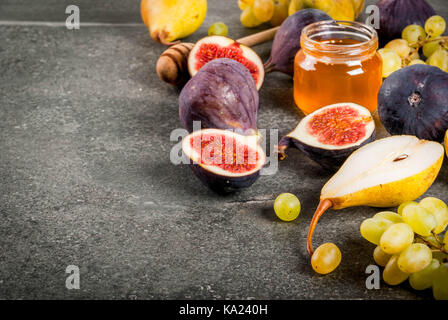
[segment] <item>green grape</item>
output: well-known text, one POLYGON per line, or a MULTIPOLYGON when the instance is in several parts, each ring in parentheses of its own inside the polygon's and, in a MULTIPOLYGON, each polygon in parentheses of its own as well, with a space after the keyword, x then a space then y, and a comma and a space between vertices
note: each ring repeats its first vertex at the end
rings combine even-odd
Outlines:
POLYGON ((431 17, 426 21, 425 26, 425 30, 428 35, 432 38, 435 38, 441 36, 444 32, 446 28, 446 23, 443 17, 436 15, 431 17))
POLYGON ((273 0, 254 0, 253 7, 253 12, 255 16, 258 20, 262 22, 266 22, 270 20, 272 17, 274 13, 275 9, 273 0))
POLYGON ((226 36, 228 35, 228 29, 227 25, 222 22, 216 22, 209 27, 208 31, 208 35, 211 36, 213 35, 226 36))
POLYGON ((430 263, 433 257, 431 249, 427 245, 419 243, 413 243, 402 252, 400 254, 397 262, 400 269, 401 270, 406 273, 413 273, 421 271, 427 267, 430 263))
POLYGON ((239 8, 243 11, 247 8, 253 5, 254 0, 238 0, 238 4, 239 8))
POLYGON ((290 193, 284 193, 279 195, 276 199, 274 203, 274 210, 278 218, 284 221, 292 221, 296 219, 299 215, 301 210, 301 205, 299 199, 294 195, 290 193))
POLYGON ((432 287, 433 281, 434 272, 439 268, 440 264, 439 260, 435 259, 432 259, 429 265, 424 269, 418 272, 414 273, 411 274, 409 278, 409 282, 412 288, 416 290, 424 290, 432 287))
POLYGON ((407 40, 410 46, 415 46, 420 42, 426 39, 426 33, 424 29, 419 25, 414 24, 406 27, 402 32, 402 39, 407 40))
POLYGON ((395 39, 386 44, 384 48, 392 50, 398 54, 401 58, 405 58, 409 56, 411 49, 407 41, 403 39, 395 39))
POLYGON ((437 41, 431 41, 433 42, 429 42, 423 45, 423 53, 425 57, 429 58, 435 51, 441 47, 440 43, 437 41))
POLYGON ((403 209, 409 205, 418 205, 418 203, 414 201, 408 201, 403 203, 399 206, 397 211, 399 215, 403 215, 402 214, 403 209))
POLYGON ((433 235, 429 235, 431 236, 423 237, 423 242, 420 243, 428 243, 433 246, 437 248, 438 246, 439 248, 441 244, 440 241, 433 235))
POLYGON ((430 56, 426 62, 430 65, 438 67, 443 70, 443 71, 448 72, 448 52, 442 48, 439 48, 430 56))
POLYGON ((339 248, 335 244, 331 243, 325 243, 318 247, 313 254, 311 259, 311 263, 314 271, 320 274, 326 274, 330 273, 336 269, 339 265, 342 257, 339 248))
POLYGON ((443 247, 446 252, 448 252, 448 232, 446 232, 444 238, 443 243, 443 247))
POLYGON ((414 239, 414 233, 412 229, 408 224, 404 223, 398 223, 392 225, 385 231, 381 237, 380 242, 381 249, 386 253, 391 254, 398 254, 412 244, 414 239))
POLYGON ((405 281, 409 276, 409 274, 405 273, 399 269, 397 262, 398 260, 398 255, 393 255, 390 259, 385 268, 383 272, 383 279, 387 284, 392 285, 397 285, 405 281))
POLYGON ((289 0, 274 0, 274 4, 275 8, 274 13, 271 19, 270 20, 271 25, 276 26, 280 26, 284 20, 288 17, 288 14, 289 0))
POLYGON ((433 294, 435 299, 438 300, 448 300, 448 264, 445 263, 440 265, 438 269, 434 272, 433 285, 433 294))
POLYGON ((422 60, 418 59, 414 60, 413 59, 410 63, 409 61, 408 67, 418 64, 426 64, 426 62, 422 60))
POLYGON ((364 220, 360 227, 360 231, 363 238, 372 243, 377 245, 380 243, 380 239, 383 234, 393 223, 389 220, 377 218, 370 218, 365 220, 364 220))
POLYGON ((448 254, 440 251, 437 251, 433 252, 433 257, 438 260, 442 263, 448 263, 448 254))
POLYGON ((389 75, 398 70, 402 68, 402 61, 399 55, 394 51, 390 49, 383 49, 385 48, 378 50, 378 52, 383 60, 382 73, 383 78, 387 78, 389 75))
POLYGON ((403 209, 402 215, 404 220, 412 229, 416 233, 422 236, 426 237, 431 235, 433 230, 437 226, 437 222, 435 218, 432 213, 423 207, 419 205, 411 205, 413 206, 408 206, 403 209))
POLYGON ((377 246, 374 251, 373 255, 374 261, 375 261, 377 265, 384 267, 385 267, 392 256, 382 251, 380 246, 377 246))
POLYGON ((242 11, 240 18, 240 20, 243 26, 250 28, 256 27, 257 26, 261 24, 262 22, 257 19, 253 13, 252 6, 248 7, 242 11))
POLYGON ((408 65, 409 66, 420 64, 426 64, 423 60, 417 59, 416 60, 412 60, 408 65))
POLYGON ((380 218, 388 220, 394 223, 400 223, 404 222, 403 218, 398 214, 394 212, 390 211, 384 211, 376 214, 373 218, 380 218))
POLYGON ((432 213, 436 220, 437 224, 436 228, 434 230, 434 234, 440 234, 445 230, 448 225, 448 207, 442 200, 432 197, 427 197, 420 201, 420 205, 432 213))

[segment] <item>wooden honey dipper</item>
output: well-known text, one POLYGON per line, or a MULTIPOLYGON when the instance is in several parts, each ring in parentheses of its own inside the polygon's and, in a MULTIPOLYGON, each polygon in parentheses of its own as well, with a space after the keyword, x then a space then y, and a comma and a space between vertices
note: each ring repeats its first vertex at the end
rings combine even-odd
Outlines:
MULTIPOLYGON (((170 47, 162 53, 157 62, 156 67, 156 72, 161 80, 172 85, 179 85, 189 78, 188 67, 188 56, 194 45, 193 43, 180 43, 170 47)), ((275 27, 237 40, 239 43, 249 47, 257 45, 273 39, 279 27, 275 27)))

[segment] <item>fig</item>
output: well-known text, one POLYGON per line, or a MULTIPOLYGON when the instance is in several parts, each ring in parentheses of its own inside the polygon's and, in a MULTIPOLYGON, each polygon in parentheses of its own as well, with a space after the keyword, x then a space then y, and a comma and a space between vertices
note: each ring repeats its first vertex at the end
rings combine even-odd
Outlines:
POLYGON ((224 194, 230 193, 251 186, 259 177, 261 168, 265 165, 266 157, 264 151, 258 144, 258 140, 256 136, 246 136, 238 134, 228 130, 214 129, 204 129, 193 132, 182 140, 182 149, 184 153, 190 160, 190 166, 194 173, 204 184, 217 193, 224 194))
POLYGON ((339 103, 318 109, 301 120, 295 130, 290 133, 281 139, 278 146, 278 151, 281 160, 286 157, 285 152, 287 148, 292 147, 299 149, 309 157, 326 169, 333 171, 337 170, 354 151, 364 145, 375 140, 376 129, 374 121, 369 110, 359 105, 351 103, 339 103))
POLYGON ((262 61, 258 55, 250 48, 232 39, 222 36, 210 36, 202 39, 197 42, 191 51, 188 60, 188 69, 191 76, 194 76, 204 65, 213 60, 221 58, 228 58, 237 61, 246 67, 250 72, 255 82, 258 90, 260 89, 264 80, 264 69, 262 61))
POLYGON ((249 71, 241 64, 233 60, 224 58, 211 61, 206 65, 191 79, 187 83, 182 90, 179 97, 179 113, 182 125, 186 129, 191 133, 193 130, 193 121, 201 121, 201 128, 231 129, 239 133, 248 135, 256 134, 257 128, 256 124, 259 101, 259 95, 254 81, 249 71))
POLYGON ((266 73, 277 71, 293 76, 294 70, 294 60, 297 53, 301 47, 300 40, 302 29, 310 24, 318 21, 331 20, 331 17, 322 11, 315 9, 304 9, 294 13, 284 21, 275 35, 273 43, 270 57, 264 65, 266 73))
POLYGON ((421 64, 417 64, 397 71, 391 74, 384 82, 379 92, 378 105, 378 111, 380 119, 387 131, 392 135, 414 135, 421 139, 437 141, 442 142, 446 131, 448 128, 448 74, 437 67, 421 64))
POLYGON ((430 17, 436 14, 433 8, 424 0, 380 0, 377 4, 380 15, 380 29, 378 31, 380 43, 383 46, 390 41, 396 39, 400 39, 402 34, 403 29, 409 25, 416 24, 424 27, 426 20, 430 17))

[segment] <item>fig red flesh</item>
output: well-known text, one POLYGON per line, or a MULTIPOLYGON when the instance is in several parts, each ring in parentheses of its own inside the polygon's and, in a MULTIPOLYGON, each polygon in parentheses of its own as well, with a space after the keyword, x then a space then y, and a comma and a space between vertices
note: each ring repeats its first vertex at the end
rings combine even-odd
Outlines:
POLYGON ((259 68, 255 63, 244 57, 243 51, 238 43, 234 42, 233 44, 227 47, 221 46, 219 44, 209 43, 204 43, 200 45, 197 52, 195 52, 196 57, 196 61, 195 68, 198 70, 202 68, 205 64, 213 60, 220 58, 228 58, 236 61, 244 65, 249 71, 254 79, 255 83, 258 83, 260 75, 259 68))
POLYGON ((218 167, 226 171, 234 173, 242 173, 250 171, 256 168, 260 155, 258 152, 249 146, 241 143, 234 139, 223 134, 209 133, 201 133, 203 134, 192 136, 190 139, 190 146, 194 149, 196 153, 200 154, 200 159, 197 160, 201 164, 218 167))

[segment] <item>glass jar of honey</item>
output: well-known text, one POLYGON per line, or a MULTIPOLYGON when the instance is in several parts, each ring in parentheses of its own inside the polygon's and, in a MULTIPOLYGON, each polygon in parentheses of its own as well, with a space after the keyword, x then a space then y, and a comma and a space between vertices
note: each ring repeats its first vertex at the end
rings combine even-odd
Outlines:
POLYGON ((376 31, 370 26, 358 22, 332 21, 328 20, 311 24, 303 29, 301 36, 301 49, 296 55, 294 65, 294 98, 297 105, 304 113, 308 114, 327 105, 344 102, 351 102, 364 106, 372 112, 377 109, 377 98, 382 82, 382 60, 377 52, 378 46, 378 37, 376 31))

